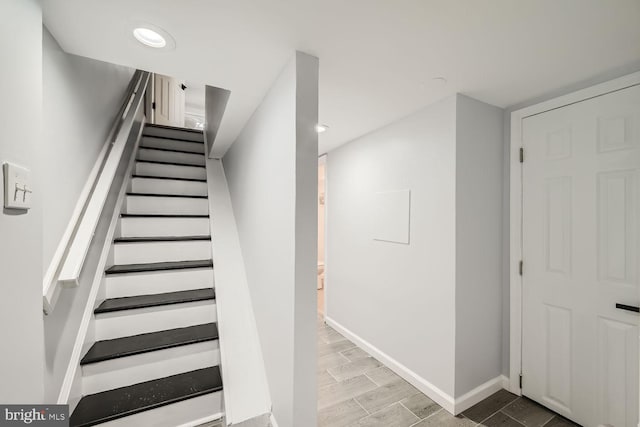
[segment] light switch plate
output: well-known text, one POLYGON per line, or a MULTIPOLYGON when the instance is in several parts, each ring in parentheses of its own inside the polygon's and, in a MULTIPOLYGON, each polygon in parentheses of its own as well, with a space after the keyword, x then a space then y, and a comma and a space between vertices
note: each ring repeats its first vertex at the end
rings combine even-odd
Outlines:
POLYGON ((33 190, 30 179, 30 170, 10 163, 3 163, 4 177, 4 207, 10 209, 20 209, 25 210, 31 208, 33 190))

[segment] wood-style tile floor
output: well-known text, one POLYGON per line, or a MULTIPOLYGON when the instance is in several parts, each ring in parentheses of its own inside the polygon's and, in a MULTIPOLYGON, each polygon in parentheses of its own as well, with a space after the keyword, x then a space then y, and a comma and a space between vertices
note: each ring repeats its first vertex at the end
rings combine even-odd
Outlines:
POLYGON ((323 322, 319 315, 317 324, 318 342, 317 384, 318 388, 318 427, 438 427, 496 426, 513 427, 567 427, 576 425, 530 400, 516 396, 502 389, 455 418, 433 401, 323 322))

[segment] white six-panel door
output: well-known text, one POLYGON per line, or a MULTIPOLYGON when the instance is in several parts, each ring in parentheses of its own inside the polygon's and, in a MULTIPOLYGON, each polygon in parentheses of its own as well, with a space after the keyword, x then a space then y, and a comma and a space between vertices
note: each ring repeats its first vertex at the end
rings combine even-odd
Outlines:
POLYGON ((523 394, 584 426, 591 427, 607 424, 617 427, 638 427, 638 322, 639 314, 615 308, 617 302, 636 307, 640 302, 639 288, 640 232, 640 85, 525 118, 522 123, 522 138, 525 156, 522 172, 523 194, 523 252, 524 262, 522 314, 522 350, 523 394))
POLYGON ((154 94, 155 110, 154 119, 156 124, 181 127, 184 126, 185 96, 182 87, 182 82, 172 77, 162 75, 158 74, 154 74, 154 94))

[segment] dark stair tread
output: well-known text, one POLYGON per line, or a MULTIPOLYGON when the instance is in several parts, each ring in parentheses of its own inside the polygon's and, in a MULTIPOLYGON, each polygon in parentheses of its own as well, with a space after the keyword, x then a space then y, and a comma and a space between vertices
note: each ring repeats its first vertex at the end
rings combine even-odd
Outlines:
POLYGON ((209 196, 193 195, 171 194, 144 193, 132 192, 130 192, 125 195, 130 196, 155 197, 159 197, 180 198, 190 198, 207 199, 208 197, 209 196))
POLYGON ((188 164, 177 162, 169 162, 159 161, 145 160, 137 159, 135 160, 139 163, 148 163, 152 164, 169 165, 185 167, 206 168, 206 166, 204 165, 198 165, 188 164))
POLYGON ((190 178, 170 177, 162 176, 142 175, 134 174, 131 178, 148 179, 170 180, 181 181, 186 181, 201 182, 205 183, 208 181, 205 179, 190 178))
POLYGON ((122 213, 119 217, 126 218, 209 218, 209 214, 134 214, 122 213))
POLYGON ((166 349, 218 339, 218 331, 216 323, 209 323, 199 325, 156 332, 148 333, 108 340, 98 341, 92 345, 79 364, 83 365, 105 361, 128 356, 166 349))
POLYGON ((86 427, 96 425, 171 404, 222 390, 223 386, 219 366, 214 366, 132 385, 86 396, 82 398, 70 418, 70 426, 75 427, 86 427))
POLYGON ((192 236, 160 236, 138 237, 120 237, 114 239, 114 243, 131 243, 154 242, 163 242, 186 241, 202 241, 211 240, 211 235, 194 235, 192 236))
POLYGON ((194 152, 175 149, 171 149, 163 148, 152 147, 140 146, 139 149, 152 150, 168 152, 177 153, 188 154, 192 154, 194 155, 203 156, 204 158, 205 154, 204 153, 200 153, 194 152))
POLYGON ((174 141, 181 142, 193 143, 198 144, 204 144, 204 141, 190 139, 184 138, 167 136, 159 135, 152 135, 147 133, 143 133, 142 137, 155 138, 174 141))
POLYGON ((194 133, 198 134, 203 135, 204 132, 201 130, 189 128, 180 127, 164 125, 156 124, 145 124, 145 128, 154 128, 172 130, 188 132, 194 133))
POLYGON ((135 309, 160 306, 207 300, 215 299, 215 292, 213 288, 207 288, 203 289, 191 290, 156 294, 106 299, 94 310, 95 314, 107 313, 112 312, 135 309))
POLYGON ((209 259, 210 260, 199 260, 179 261, 152 263, 115 265, 105 270, 105 274, 114 274, 131 273, 170 270, 200 268, 209 268, 213 267, 213 261, 209 259))

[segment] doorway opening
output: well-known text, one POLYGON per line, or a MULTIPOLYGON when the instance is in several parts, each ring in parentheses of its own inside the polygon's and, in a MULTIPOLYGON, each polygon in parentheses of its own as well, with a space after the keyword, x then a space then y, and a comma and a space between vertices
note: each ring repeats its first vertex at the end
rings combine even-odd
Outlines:
POLYGON ((319 160, 318 169, 318 244, 317 274, 318 306, 317 308, 319 315, 324 316, 326 311, 325 306, 325 227, 326 223, 325 214, 326 184, 325 174, 326 156, 322 156, 319 160))
POLYGON ((205 122, 205 85, 187 81, 174 77, 158 74, 153 74, 151 89, 148 93, 148 118, 151 123, 165 126, 184 127, 203 131, 205 122))

